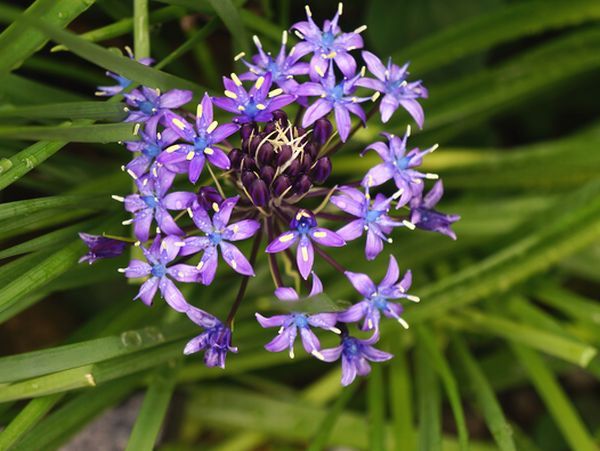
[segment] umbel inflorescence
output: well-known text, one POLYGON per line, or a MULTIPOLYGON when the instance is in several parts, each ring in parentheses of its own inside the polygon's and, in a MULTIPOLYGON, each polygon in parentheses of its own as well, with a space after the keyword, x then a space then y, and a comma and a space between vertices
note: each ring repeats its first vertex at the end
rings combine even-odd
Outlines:
MULTIPOLYGON (((450 225, 460 218, 434 210, 444 191, 439 179, 426 194, 424 184, 438 175, 418 171, 424 156, 436 149, 409 148, 410 126, 402 137, 387 132, 363 151, 376 151, 381 161, 360 179, 333 186, 328 180, 335 169, 335 156, 358 128, 379 110, 383 124, 402 106, 421 128, 425 117, 418 100, 428 96, 420 81, 408 81, 407 65, 384 64, 376 55, 362 50, 364 26, 346 34, 338 24, 343 11, 341 3, 335 16, 319 27, 306 6, 307 19, 291 26, 300 42, 289 48, 285 31, 277 57, 265 51, 257 37, 253 38, 259 52, 248 61, 242 53, 236 59, 245 65, 246 73, 223 78, 225 90, 222 98, 205 94, 193 115, 183 108, 192 101, 192 92, 177 90, 163 92, 143 85, 127 92, 132 82, 112 73, 119 85, 100 88, 99 95, 125 94, 129 122, 140 123, 139 140, 124 144, 135 156, 123 169, 134 179, 137 191, 124 197, 113 195, 133 217, 123 223, 130 224, 144 259, 133 259, 122 271, 127 278, 146 278, 135 297, 150 306, 158 292, 171 308, 186 315, 204 330, 183 349, 186 354, 204 351, 205 365, 224 367, 227 352, 238 352, 232 343, 232 323, 257 264, 267 264, 284 313, 269 317, 255 313, 261 327, 277 329, 274 339, 264 346, 270 352, 286 351, 294 358, 294 342, 299 334, 304 350, 319 360, 331 362, 341 358, 344 386, 371 370, 368 362, 388 360, 393 356, 375 348, 382 314, 408 328, 399 299, 416 302, 420 299, 410 293, 411 271, 402 274, 394 256, 390 254, 387 275, 377 284, 367 275, 344 268, 331 254, 331 249, 364 242, 365 259, 375 260, 392 241, 390 236, 395 228, 431 230, 455 238, 450 225), (220 261, 240 275, 240 289, 227 318, 222 320, 190 304, 178 289, 178 283, 213 284, 220 261), (358 293, 358 302, 347 308, 329 311, 301 310, 325 290, 314 270, 314 259, 321 259, 345 276, 358 293), (300 277, 313 285, 306 297, 286 285, 280 266, 291 261, 300 277), (339 334, 340 346, 322 350, 317 333, 339 334), (230 114, 230 121, 220 124, 215 120, 215 107, 230 114), (251 249, 247 255, 237 245, 252 239, 251 249), (298 112, 293 119, 283 109, 295 104, 298 112), (185 191, 173 190, 175 179, 188 185, 185 191), (351 336, 352 322, 367 339, 351 336), (359 55, 366 66, 359 69, 359 55), (359 120, 353 128, 351 116, 359 120)), ((90 249, 82 259, 89 262, 121 254, 126 246, 124 240, 80 234, 90 249)), ((153 64, 147 58, 140 63, 153 64)))

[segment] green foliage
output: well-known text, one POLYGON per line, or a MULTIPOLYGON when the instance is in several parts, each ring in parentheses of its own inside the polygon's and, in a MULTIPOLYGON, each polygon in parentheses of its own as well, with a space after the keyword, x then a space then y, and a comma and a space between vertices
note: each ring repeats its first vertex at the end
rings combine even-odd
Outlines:
MULTIPOLYGON (((459 0, 347 1, 343 29, 368 23, 365 41, 400 63, 411 60, 410 71, 429 88, 424 129, 413 138, 423 147, 441 141, 442 147, 424 160, 425 169, 442 175, 448 196, 439 209, 462 215, 457 241, 416 231, 395 238, 401 268, 412 268, 420 304, 407 306, 404 317, 412 327, 405 331, 392 321, 382 323, 382 349, 396 354, 392 361, 375 367, 367 380, 342 389, 339 366, 322 364, 299 353, 295 360, 263 350, 271 334, 254 325, 253 313, 274 307, 266 271, 254 278, 235 324, 234 341, 241 353, 230 357, 225 371, 204 368, 197 356, 185 359, 180 350, 199 329, 186 320, 171 321, 162 305, 150 311, 132 300, 134 288, 123 283, 115 261, 77 266, 85 248, 77 238, 77 231, 123 234, 118 225, 125 215, 109 195, 127 192, 130 182, 118 167, 126 160, 115 142, 136 139, 136 124, 119 123, 125 114, 120 98, 94 101, 93 94, 106 69, 156 89, 191 89, 198 99, 209 85, 217 94, 220 73, 229 74, 234 54, 249 50, 250 34, 257 33, 268 50, 276 51, 283 30, 303 16, 302 4, 290 1, 180 0, 36 0, 24 11, 0 0, 0 21, 7 26, 0 34, 0 323, 7 323, 45 307, 86 320, 80 330, 66 340, 67 332, 18 354, 9 348, 0 361, 0 450, 57 449, 104 411, 139 391, 144 401, 131 430, 128 449, 213 449, 217 450, 320 449, 337 446, 374 450, 561 450, 560 437, 570 450, 597 450, 599 399, 578 395, 571 374, 599 383, 600 307, 594 296, 600 282, 600 128, 597 115, 600 32, 600 6, 596 0, 550 1, 459 0), (550 444, 533 429, 518 425, 506 404, 508 390, 537 393, 555 442, 550 444), (132 45, 137 59, 151 55, 157 62, 150 68, 107 46, 132 45), (480 417, 489 434, 472 429, 470 419, 480 417), (182 410, 171 415, 176 394, 182 410)), ((356 135, 352 149, 334 157, 335 173, 353 180, 378 161, 377 155, 356 156, 384 127, 372 123, 356 135)), ((318 268, 329 294, 303 302, 307 310, 342 309, 355 293, 345 280, 324 267, 318 268)), ((235 296, 229 279, 209 289, 199 288, 190 295, 196 305, 219 309, 235 296)), ((407 114, 399 112, 384 129, 401 134, 408 122, 407 114)), ((352 267, 363 256, 360 247, 340 255, 340 263, 352 267)), ((382 258, 368 264, 374 279, 386 269, 382 258)), ((312 4, 314 15, 331 14, 329 3, 312 4)), ((32 326, 11 327, 11 335, 28 337, 32 326)), ((337 346, 336 336, 323 340, 323 347, 337 346)), ((542 418, 531 418, 541 431, 542 418)), ((51 316, 37 321, 61 322, 51 316)))

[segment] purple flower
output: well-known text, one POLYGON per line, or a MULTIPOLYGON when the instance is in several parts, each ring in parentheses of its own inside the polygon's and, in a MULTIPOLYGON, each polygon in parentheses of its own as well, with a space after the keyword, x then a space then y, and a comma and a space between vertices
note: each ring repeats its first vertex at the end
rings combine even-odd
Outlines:
POLYGON ((258 54, 252 57, 252 63, 242 59, 242 62, 249 68, 249 72, 240 75, 240 80, 246 80, 255 81, 261 76, 265 77, 267 73, 271 73, 272 81, 287 94, 295 94, 295 90, 298 84, 293 78, 295 76, 308 74, 309 70, 308 63, 297 61, 294 55, 295 48, 293 48, 287 56, 287 32, 283 31, 282 42, 279 53, 275 59, 270 53, 265 53, 261 43, 257 36, 252 37, 258 50, 258 54))
POLYGON ((122 254, 128 243, 121 241, 101 236, 84 233, 79 233, 79 236, 84 243, 88 248, 88 253, 80 258, 78 262, 81 263, 86 261, 91 265, 97 260, 107 258, 111 258, 116 257, 122 254))
POLYGON ((364 123, 366 119, 365 115, 362 109, 358 104, 371 99, 370 98, 357 97, 353 95, 356 88, 356 83, 361 76, 360 74, 348 79, 345 78, 337 84, 332 64, 326 72, 322 72, 319 82, 305 82, 296 89, 296 94, 302 96, 317 96, 321 97, 315 103, 308 107, 303 117, 302 127, 307 127, 314 123, 318 119, 326 115, 332 110, 334 110, 335 119, 341 140, 345 142, 348 137, 351 127, 351 122, 350 113, 359 117, 364 123))
POLYGON ((188 342, 184 349, 184 354, 188 355, 203 350, 205 351, 204 362, 207 367, 217 367, 224 368, 227 352, 238 353, 237 347, 231 346, 231 330, 220 322, 217 318, 193 306, 190 306, 186 313, 191 320, 205 329, 202 333, 188 342))
POLYGON ((410 221, 417 227, 421 229, 440 233, 449 236, 456 241, 456 234, 451 228, 452 224, 460 219, 460 215, 449 215, 438 212, 434 208, 441 198, 443 194, 443 185, 441 179, 434 184, 432 189, 423 197, 422 190, 420 195, 413 197, 410 202, 410 221))
POLYGON ((366 340, 361 340, 347 335, 343 335, 341 345, 335 348, 320 350, 324 361, 331 362, 338 360, 341 355, 342 361, 342 377, 341 381, 342 385, 346 386, 352 383, 357 375, 364 376, 370 373, 371 369, 370 365, 367 361, 380 362, 390 360, 393 355, 375 348, 371 345, 377 342, 379 338, 378 334, 374 332, 373 336, 366 340))
POLYGON ((163 297, 170 307, 179 312, 186 312, 189 306, 182 294, 173 282, 167 276, 181 282, 198 282, 199 272, 194 266, 183 264, 176 264, 169 267, 166 266, 178 256, 181 245, 181 238, 172 234, 162 239, 158 234, 149 249, 141 247, 147 262, 135 259, 130 261, 128 267, 120 270, 129 278, 138 278, 150 276, 141 286, 138 294, 134 299, 140 298, 146 305, 150 306, 158 288, 163 297))
POLYGON ((236 246, 229 241, 237 241, 249 238, 255 234, 260 227, 260 223, 252 219, 246 219, 229 225, 230 218, 234 208, 239 199, 239 195, 225 200, 220 206, 213 202, 214 215, 212 221, 206 210, 199 206, 189 212, 195 224, 206 235, 202 237, 191 236, 185 239, 185 245, 182 251, 182 255, 189 255, 201 251, 205 252, 196 268, 201 272, 202 284, 209 285, 214 279, 218 264, 218 248, 220 248, 223 258, 228 265, 238 273, 247 276, 254 276, 254 270, 246 258, 236 246))
POLYGON ((230 123, 219 126, 217 121, 213 121, 213 110, 212 101, 206 93, 201 103, 197 106, 196 125, 195 129, 180 116, 169 111, 164 114, 164 121, 168 127, 180 137, 191 144, 177 144, 170 147, 164 153, 159 156, 158 161, 164 164, 171 164, 189 161, 189 179, 191 183, 196 183, 202 171, 206 159, 215 166, 226 171, 230 168, 230 161, 226 154, 219 148, 214 145, 219 143, 237 131, 238 126, 230 123))
POLYGON ((272 74, 269 72, 263 76, 259 76, 251 89, 247 92, 237 74, 231 73, 231 79, 223 76, 223 81, 225 88, 224 92, 226 97, 218 97, 213 100, 214 104, 223 110, 228 111, 237 115, 234 121, 238 123, 257 122, 263 122, 270 121, 273 117, 273 112, 291 103, 295 100, 295 95, 281 94, 283 89, 279 88, 270 91, 272 84, 272 74))
POLYGON ((161 95, 160 89, 154 89, 143 86, 139 89, 136 89, 125 95, 126 101, 128 105, 136 110, 130 111, 128 117, 124 120, 127 122, 144 122, 152 118, 160 118, 164 113, 170 109, 180 107, 190 102, 193 96, 191 91, 174 89, 166 92, 161 95))
MULTIPOLYGON (((116 80, 118 84, 114 86, 98 86, 98 90, 94 95, 101 96, 113 96, 120 93, 131 85, 132 81, 124 77, 112 72, 108 71, 106 73, 107 76, 116 80)), ((152 58, 140 58, 139 63, 144 65, 149 66, 155 62, 152 58)), ((136 60, 130 48, 129 47, 125 47, 126 52, 131 60, 136 60)))
POLYGON ((347 310, 338 314, 338 320, 342 322, 357 322, 364 318, 362 330, 379 330, 380 312, 387 317, 396 319, 404 328, 409 328, 408 323, 400 316, 403 310, 400 304, 389 302, 390 299, 407 299, 414 302, 419 302, 419 298, 406 293, 412 282, 412 275, 409 269, 399 282, 400 275, 398 265, 395 257, 391 255, 387 272, 380 284, 376 286, 367 275, 346 271, 346 275, 354 287, 365 298, 347 310))
POLYGON ((134 214, 134 218, 123 222, 124 226, 133 223, 135 236, 142 242, 148 240, 153 219, 155 219, 160 230, 167 234, 182 235, 183 231, 179 228, 170 214, 167 210, 184 210, 189 207, 196 198, 196 194, 189 192, 174 192, 166 194, 172 183, 174 174, 166 172, 156 179, 147 175, 135 180, 140 193, 128 195, 124 198, 117 196, 113 196, 114 200, 123 201, 127 211, 134 214))
POLYGON ((342 14, 342 3, 339 3, 337 12, 331 21, 325 19, 322 31, 313 20, 310 8, 306 5, 307 20, 296 23, 291 27, 302 41, 294 47, 294 58, 299 59, 308 54, 313 53, 310 63, 310 73, 311 79, 317 79, 326 71, 331 59, 335 62, 344 75, 349 78, 353 76, 356 71, 356 62, 349 52, 363 47, 363 41, 360 33, 365 30, 367 26, 362 26, 350 33, 342 33, 338 25, 339 18, 342 14))
MULTIPOLYGON (((178 135, 170 129, 166 129, 161 132, 157 132, 158 118, 146 121, 144 129, 139 132, 140 140, 128 142, 126 144, 127 149, 133 152, 137 152, 141 153, 125 166, 128 173, 135 178, 140 177, 147 172, 150 167, 152 167, 151 171, 156 178, 158 166, 154 164, 160 153, 178 139, 178 135)), ((166 165, 167 169, 178 174, 183 169, 177 165, 166 165)))
POLYGON ((297 256, 297 263, 299 271, 303 278, 307 279, 312 269, 314 261, 314 249, 312 243, 314 241, 319 244, 330 247, 340 247, 346 244, 343 238, 336 233, 328 229, 317 227, 317 222, 313 213, 308 210, 300 209, 296 214, 290 223, 290 230, 282 234, 267 246, 266 252, 271 253, 276 253, 287 249, 295 243, 298 243, 297 256))
MULTIPOLYGON (((321 313, 310 315, 304 313, 292 312, 291 314, 283 315, 278 315, 268 318, 263 316, 258 313, 255 314, 258 321, 263 328, 278 327, 280 328, 277 336, 264 347, 271 352, 280 352, 287 348, 289 351, 290 358, 294 358, 294 344, 299 330, 305 351, 322 359, 320 352, 320 343, 316 335, 311 331, 310 326, 332 331, 339 334, 341 331, 335 327, 337 321, 335 313, 321 313)), ((280 301, 293 302, 300 300, 298 293, 292 288, 284 287, 280 287, 275 290, 275 294, 280 301)), ((313 284, 308 298, 318 295, 323 292, 323 287, 321 282, 317 276, 313 273, 313 284)))
POLYGON ((416 99, 428 97, 428 92, 426 88, 422 86, 421 81, 408 83, 406 80, 408 63, 401 67, 392 63, 391 58, 388 59, 387 67, 383 65, 380 59, 373 54, 367 51, 363 51, 362 55, 370 72, 375 75, 376 79, 367 78, 363 78, 357 82, 357 85, 369 88, 380 92, 383 96, 380 106, 380 110, 382 122, 386 123, 399 106, 404 107, 422 129, 424 118, 423 109, 416 99))
POLYGON ((338 190, 343 194, 332 196, 331 202, 345 212, 358 218, 352 221, 337 231, 338 235, 347 241, 355 240, 366 231, 367 235, 365 253, 367 260, 373 260, 383 249, 383 241, 391 243, 392 239, 387 237, 394 227, 405 226, 415 228, 408 221, 398 222, 387 215, 392 201, 399 197, 399 191, 388 199, 382 194, 377 194, 372 203, 368 191, 364 194, 356 188, 348 187, 343 187, 338 190))
POLYGON ((422 164, 423 157, 437 149, 437 145, 422 151, 417 147, 406 153, 407 140, 410 135, 410 126, 407 130, 403 138, 390 134, 384 133, 390 143, 376 142, 368 146, 364 151, 373 150, 377 152, 383 161, 369 170, 362 181, 362 185, 366 187, 378 186, 393 178, 398 188, 402 193, 399 200, 398 207, 404 205, 413 197, 422 191, 422 179, 438 179, 438 174, 424 173, 412 169, 422 164))

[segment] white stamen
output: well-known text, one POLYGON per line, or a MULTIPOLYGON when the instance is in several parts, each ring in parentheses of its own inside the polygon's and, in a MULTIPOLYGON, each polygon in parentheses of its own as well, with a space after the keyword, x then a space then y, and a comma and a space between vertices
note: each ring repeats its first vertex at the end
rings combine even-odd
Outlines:
POLYGON ((283 89, 279 88, 276 88, 269 92, 268 97, 270 98, 275 97, 283 93, 283 89))
POLYGON ((329 330, 339 335, 340 333, 341 335, 341 330, 336 327, 331 327, 329 330))
POLYGON ((209 126, 206 131, 208 132, 206 133, 211 133, 216 129, 218 125, 218 121, 213 121, 209 126))
POLYGON ((378 101, 377 100, 380 96, 381 95, 379 91, 375 92, 371 97, 372 102, 378 101))
POLYGON ((172 153, 179 149, 180 147, 180 145, 176 144, 165 149, 166 152, 168 153, 172 153))
POLYGON ((318 350, 314 349, 310 353, 318 359, 322 361, 324 361, 325 358, 324 357, 318 350))
POLYGON ((246 55, 245 52, 241 52, 239 53, 234 57, 234 61, 239 61, 241 59, 246 55))
POLYGON ((137 180, 138 177, 137 176, 131 169, 127 169, 126 173, 127 172, 134 180, 137 180))
POLYGON ((225 96, 235 100, 236 99, 238 98, 237 94, 234 93, 234 92, 227 90, 224 91, 225 96))
POLYGON ((193 212, 191 208, 187 208, 188 216, 189 214, 190 218, 193 218, 193 212))
POLYGON ((204 154, 208 155, 212 155, 214 154, 214 150, 211 148, 208 147, 204 149, 204 154))
POLYGON ((199 120, 202 116, 203 114, 203 107, 202 103, 197 104, 196 115, 199 120))
POLYGON ((194 158, 195 154, 195 151, 191 150, 193 151, 189 151, 186 156, 186 160, 190 161, 194 158))
POLYGON ((312 17, 312 13, 310 8, 309 5, 305 5, 305 9, 307 16, 308 17, 312 17))
POLYGON ((125 273, 127 269, 128 268, 119 268, 116 270, 120 273, 125 273))
POLYGON ((403 319, 399 317, 398 316, 397 320, 405 329, 409 329, 409 324, 403 319))
POLYGON ((409 136, 410 138, 411 132, 411 126, 409 125, 407 125, 406 134, 407 139, 409 136))
POLYGON ((359 34, 366 30, 367 29, 367 25, 363 25, 354 30, 354 33, 359 34))
POLYGON ((124 197, 116 195, 112 195, 111 198, 119 202, 124 202, 124 197))
POLYGON ((288 40, 288 34, 286 30, 285 29, 282 33, 282 39, 281 41, 283 45, 286 45, 288 40))
POLYGON ((133 219, 127 219, 129 220, 125 220, 120 224, 125 225, 129 225, 133 223, 134 222, 133 219))
POLYGON ((304 38, 303 34, 298 31, 299 30, 294 30, 294 32, 298 38, 303 39, 304 39, 304 38))
POLYGON ((231 73, 231 78, 237 86, 242 86, 242 83, 238 76, 234 73, 231 73))
POLYGON ((139 132, 141 125, 140 123, 136 123, 133 130, 133 134, 137 136, 139 132))
POLYGON ((411 222, 407 220, 403 220, 402 222, 407 228, 411 230, 415 230, 416 226, 411 222))
POLYGON ((425 178, 431 180, 435 180, 439 179, 439 175, 434 173, 426 173, 425 176, 425 178))
POLYGON ((257 90, 261 88, 264 83, 265 80, 263 76, 262 76, 258 78, 255 83, 255 86, 257 90))
POLYGON ((410 295, 406 295, 406 299, 407 299, 413 302, 418 303, 420 302, 420 298, 418 296, 410 295))
POLYGON ((341 2, 339 2, 338 7, 338 15, 340 15, 340 17, 343 13, 343 3, 341 2))
POLYGON ((258 36, 257 35, 253 35, 253 41, 257 48, 262 48, 262 44, 258 36))

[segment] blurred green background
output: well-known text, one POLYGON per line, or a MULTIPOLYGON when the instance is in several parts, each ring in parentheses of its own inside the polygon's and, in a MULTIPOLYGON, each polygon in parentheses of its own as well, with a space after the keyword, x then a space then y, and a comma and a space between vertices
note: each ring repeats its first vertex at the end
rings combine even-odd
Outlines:
MULTIPOLYGON (((371 376, 342 391, 338 368, 299 356, 294 361, 261 348, 271 334, 254 323, 253 312, 266 306, 270 292, 265 264, 252 281, 233 336, 241 354, 229 356, 226 371, 205 369, 198 355, 182 359, 181 347, 197 330, 159 305, 149 309, 131 301, 136 291, 115 269, 126 265, 126 257, 89 266, 75 263, 85 250, 76 237, 78 230, 127 233, 115 225, 126 217, 109 195, 126 193, 131 181, 118 169, 129 157, 115 141, 127 138, 131 129, 109 125, 122 117, 118 106, 93 97, 95 86, 108 83, 103 73, 106 68, 155 87, 220 91, 220 76, 241 68, 232 59, 257 33, 267 49, 277 50, 281 31, 304 17, 304 2, 279 0, 134 0, 3 0, 0 5, 0 169, 0 426, 0 449, 54 449, 66 444, 104 411, 124 422, 129 449, 293 450, 298 449, 443 450, 595 450, 600 438, 600 364, 595 351, 600 341, 600 4, 597 0, 547 1, 467 0, 345 1, 342 28, 348 31, 366 23, 365 47, 400 64, 409 60, 411 76, 429 88, 424 131, 414 134, 413 145, 442 145, 424 161, 426 170, 441 174, 447 193, 439 209, 463 216, 455 228, 459 241, 418 231, 395 235, 394 250, 401 267, 413 269, 413 290, 423 301, 407 307, 408 332, 391 323, 384 326, 383 348, 397 355, 391 363, 375 366, 371 376), (129 65, 119 49, 149 44, 158 65, 148 71, 129 65), (132 399, 143 399, 139 414, 129 417, 113 408, 132 399)), ((336 183, 358 177, 377 160, 356 155, 384 129, 375 122, 362 131, 333 162, 336 183)), ((217 286, 189 290, 191 302, 221 314, 229 308, 237 279, 224 270, 217 286)), ((318 267, 331 297, 351 300, 350 285, 323 265, 318 267)), ((318 22, 333 15, 338 2, 321 0, 309 3, 318 22)), ((336 253, 342 263, 354 268, 363 251, 357 244, 336 253)), ((95 438, 99 449, 120 449, 111 429, 95 438)), ((399 111, 385 129, 400 134, 411 119, 399 111)), ((368 264, 374 280, 384 275, 386 260, 368 264)))

